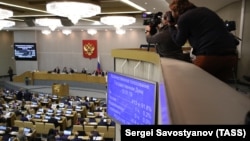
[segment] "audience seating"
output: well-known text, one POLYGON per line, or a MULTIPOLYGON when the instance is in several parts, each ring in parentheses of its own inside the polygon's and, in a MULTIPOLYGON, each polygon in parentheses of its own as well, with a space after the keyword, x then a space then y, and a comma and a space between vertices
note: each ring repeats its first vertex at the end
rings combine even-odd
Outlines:
POLYGON ((94 126, 88 125, 86 125, 84 126, 85 132, 92 132, 90 131, 94 130, 94 126))
POLYGON ((113 126, 109 126, 108 131, 108 135, 105 137, 110 138, 115 138, 115 127, 113 126))
POLYGON ((24 122, 24 127, 30 128, 33 129, 35 128, 35 124, 34 126, 33 122, 29 121, 24 121, 23 124, 24 122))
POLYGON ((45 131, 45 126, 43 122, 35 122, 36 132, 36 133, 41 135, 45 134, 49 133, 45 131))
POLYGON ((24 127, 24 122, 20 120, 15 120, 14 122, 14 126, 19 127, 24 127))
POLYGON ((45 130, 45 133, 48 133, 50 129, 54 129, 60 131, 60 127, 58 126, 59 127, 55 127, 54 123, 45 123, 45 128, 44 126, 45 130))
POLYGON ((108 138, 108 133, 109 135, 107 126, 97 126, 97 131, 100 133, 104 133, 104 137, 103 135, 104 138, 108 138))
POLYGON ((84 131, 84 129, 82 125, 73 125, 72 132, 75 133, 77 131, 84 131))

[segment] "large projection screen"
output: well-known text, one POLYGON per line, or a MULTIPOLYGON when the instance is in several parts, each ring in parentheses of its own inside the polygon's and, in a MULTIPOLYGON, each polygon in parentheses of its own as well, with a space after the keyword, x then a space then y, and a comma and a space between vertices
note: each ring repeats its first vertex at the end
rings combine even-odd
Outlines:
POLYGON ((108 116, 114 119, 114 120, 122 125, 152 125, 156 124, 156 108, 157 82, 147 80, 134 77, 127 75, 114 72, 108 72, 107 98, 107 112, 108 116))

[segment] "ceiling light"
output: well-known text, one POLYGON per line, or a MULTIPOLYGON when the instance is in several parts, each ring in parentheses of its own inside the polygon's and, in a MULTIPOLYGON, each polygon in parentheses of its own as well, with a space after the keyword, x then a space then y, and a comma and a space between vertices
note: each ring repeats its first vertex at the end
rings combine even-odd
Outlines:
POLYGON ((71 33, 72 31, 67 29, 63 29, 65 30, 62 30, 62 33, 66 35, 72 34, 71 33))
POLYGON ((97 30, 93 29, 89 29, 88 28, 87 33, 91 35, 95 35, 97 32, 97 30))
POLYGON ((117 34, 121 35, 126 33, 126 30, 122 29, 117 29, 116 31, 116 35, 117 34))
POLYGON ((42 32, 41 30, 42 34, 48 35, 52 33, 51 32, 50 30, 42 30, 42 32))
POLYGON ((13 16, 13 12, 9 10, 3 9, 0 8, 0 19, 5 19, 13 16))
POLYGON ((41 26, 48 26, 53 32, 57 27, 62 26, 61 21, 60 19, 56 19, 46 18, 38 18, 40 19, 35 19, 35 23, 41 26))
POLYGON ((129 25, 135 23, 136 21, 137 20, 133 17, 127 16, 104 16, 106 17, 101 17, 101 19, 100 19, 102 23, 109 25, 112 25, 116 27, 117 28, 119 28, 125 25, 129 25))
POLYGON ((6 20, 0 20, 0 30, 6 27, 11 27, 15 25, 15 22, 6 20))
POLYGON ((142 7, 128 0, 120 0, 123 2, 141 11, 145 11, 147 10, 142 7))
POLYGON ((46 5, 46 8, 49 13, 60 16, 64 17, 68 17, 68 19, 70 19, 73 24, 75 24, 77 23, 79 19, 86 17, 91 17, 101 13, 101 9, 100 6, 94 4, 88 3, 76 2, 65 1, 61 2, 51 2, 46 5))

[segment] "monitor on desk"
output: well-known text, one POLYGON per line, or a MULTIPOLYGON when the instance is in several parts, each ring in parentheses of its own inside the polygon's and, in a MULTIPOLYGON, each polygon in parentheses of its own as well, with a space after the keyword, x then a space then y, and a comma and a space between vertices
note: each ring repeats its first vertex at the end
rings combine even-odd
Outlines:
POLYGON ((34 118, 39 119, 41 118, 41 115, 36 114, 34 117, 34 118))
POLYGON ((5 126, 0 126, 0 130, 5 131, 7 127, 5 126))
POLYGON ((63 133, 64 135, 69 136, 71 135, 71 131, 69 130, 64 130, 63 133))
POLYGON ((41 108, 37 110, 40 112, 43 112, 45 110, 41 108))
POLYGON ((64 113, 69 114, 73 113, 71 112, 73 111, 67 111, 64 113))
POLYGON ((27 134, 31 132, 31 129, 29 128, 24 128, 24 132, 23 130, 24 134, 27 134))
POLYGON ((48 120, 52 117, 49 116, 45 116, 44 119, 48 120))
POLYGON ((52 109, 48 109, 47 112, 52 113, 53 113, 53 110, 52 109))
POLYGON ((56 116, 55 119, 60 120, 61 120, 61 117, 56 116))
POLYGON ((81 109, 83 107, 81 106, 76 106, 76 109, 81 109))

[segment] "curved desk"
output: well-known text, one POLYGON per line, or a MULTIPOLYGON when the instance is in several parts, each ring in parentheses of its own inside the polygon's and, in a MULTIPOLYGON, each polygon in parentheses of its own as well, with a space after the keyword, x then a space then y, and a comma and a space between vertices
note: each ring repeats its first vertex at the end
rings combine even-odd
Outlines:
POLYGON ((34 72, 28 71, 24 73, 13 78, 13 82, 19 82, 24 83, 25 79, 29 78, 28 79, 29 83, 28 85, 49 85, 51 86, 56 83, 63 84, 65 83, 69 85, 70 86, 82 88, 94 89, 101 90, 105 90, 106 88, 106 77, 100 76, 94 76, 80 73, 66 74, 57 74, 45 72, 34 72))

